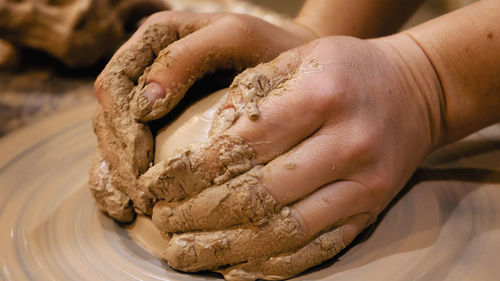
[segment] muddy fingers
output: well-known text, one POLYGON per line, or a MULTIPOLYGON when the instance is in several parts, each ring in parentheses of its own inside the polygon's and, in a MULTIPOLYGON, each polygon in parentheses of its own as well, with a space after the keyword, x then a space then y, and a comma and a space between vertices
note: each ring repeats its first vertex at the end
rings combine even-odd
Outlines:
POLYGON ((147 125, 137 123, 130 113, 129 103, 132 97, 134 86, 146 69, 152 62, 160 50, 172 42, 177 39, 176 31, 172 28, 168 26, 160 24, 152 24, 143 33, 137 36, 141 37, 139 41, 131 44, 124 50, 117 52, 105 68, 96 81, 95 86, 96 92, 104 109, 103 117, 99 122, 105 121, 108 125, 108 128, 119 142, 127 149, 123 153, 135 158, 132 164, 136 164, 141 173, 145 171, 152 159, 152 151, 153 145, 152 136, 147 125))
MULTIPOLYGON (((204 76, 220 70, 233 70, 240 72, 244 69, 272 59, 284 50, 297 46, 312 38, 305 34, 302 29, 296 34, 291 33, 292 30, 285 30, 249 16, 243 15, 206 14, 202 15, 190 14, 184 16, 170 13, 164 15, 164 22, 168 18, 175 18, 169 22, 178 29, 177 39, 159 52, 144 79, 145 83, 139 83, 134 93, 134 97, 131 104, 131 109, 136 119, 144 122, 156 119, 166 114, 180 101, 194 82, 204 76), (274 35, 271 41, 270 34, 274 35)), ((253 100, 248 103, 254 105, 253 100)))
POLYGON ((110 177, 113 177, 105 160, 103 159, 99 147, 95 152, 93 161, 91 165, 89 183, 89 187, 94 198, 100 210, 104 212, 114 219, 121 222, 129 222, 134 219, 135 215, 130 198, 122 191, 111 183, 115 181, 110 177))
POLYGON ((165 24, 156 23, 148 26, 143 32, 133 35, 139 38, 133 42, 125 44, 113 57, 96 80, 96 91, 98 96, 106 109, 111 109, 121 111, 128 111, 129 102, 132 98, 132 90, 149 65, 151 65, 159 52, 169 44, 177 40, 177 33, 175 29, 165 24))
POLYGON ((140 213, 151 214, 154 199, 149 192, 138 189, 136 183, 137 178, 148 169, 154 155, 154 144, 152 135, 148 126, 137 122, 131 115, 129 103, 132 97, 134 86, 161 50, 178 38, 176 30, 165 24, 156 23, 149 26, 137 34, 140 39, 127 45, 115 54, 96 81, 95 86, 96 92, 103 107, 99 106, 94 117, 94 125, 102 155, 107 165, 114 188, 118 189, 133 201, 133 205, 140 213))
POLYGON ((193 198, 180 203, 175 202, 171 203, 163 201, 156 204, 153 210, 153 221, 160 231, 172 233, 200 230, 204 230, 223 229, 232 226, 252 222, 259 224, 264 224, 270 215, 274 214, 278 207, 277 203, 267 191, 264 186, 261 180, 261 166, 257 166, 251 170, 233 179, 224 184, 208 188, 193 198))
POLYGON ((176 153, 172 157, 161 162, 152 167, 144 174, 140 178, 138 183, 142 190, 152 192, 157 199, 171 201, 178 201, 200 192, 209 186, 222 184, 232 178, 249 170, 256 164, 255 159, 255 155, 251 146, 242 141, 241 138, 234 136, 220 135, 210 139, 207 143, 192 145, 182 149, 176 153))
MULTIPOLYGON (((148 130, 140 130, 141 125, 136 123, 130 125, 130 135, 124 140, 119 140, 113 132, 105 118, 106 113, 99 106, 94 116, 94 128, 98 139, 99 145, 98 149, 101 156, 103 157, 110 184, 124 194, 133 201, 135 209, 141 213, 151 214, 153 198, 151 193, 138 189, 136 184, 137 178, 145 169, 152 158, 152 139, 148 130)), ((91 180, 96 173, 103 173, 103 170, 90 169, 91 180)), ((98 181, 90 184, 91 188, 93 184, 106 184, 102 181, 98 181)), ((96 189, 107 189, 103 185, 96 189)))
POLYGON ((370 216, 366 214, 362 214, 353 217, 345 221, 345 223, 331 230, 320 235, 310 242, 301 248, 293 252, 271 257, 259 258, 249 261, 224 269, 218 271, 223 274, 225 279, 229 281, 252 281, 257 279, 270 280, 280 280, 290 278, 335 256, 354 240, 354 238, 373 222, 370 216))
POLYGON ((251 120, 256 121, 259 116, 259 104, 269 93, 282 87, 291 79, 293 74, 300 65, 300 51, 292 50, 279 56, 271 62, 264 64, 260 64, 253 68, 247 69, 236 77, 230 87, 230 91, 229 96, 225 104, 219 108, 214 118, 210 134, 214 135, 221 133, 233 125, 238 118, 244 114, 251 120))
POLYGON ((197 271, 202 270, 215 269, 223 265, 240 263, 255 258, 274 255, 281 253, 290 251, 295 249, 307 241, 307 237, 299 221, 295 216, 292 209, 288 208, 283 208, 280 213, 275 215, 265 224, 260 226, 252 225, 230 229, 217 231, 208 231, 174 235, 169 243, 167 251, 163 256, 170 266, 176 269, 184 271, 197 271))

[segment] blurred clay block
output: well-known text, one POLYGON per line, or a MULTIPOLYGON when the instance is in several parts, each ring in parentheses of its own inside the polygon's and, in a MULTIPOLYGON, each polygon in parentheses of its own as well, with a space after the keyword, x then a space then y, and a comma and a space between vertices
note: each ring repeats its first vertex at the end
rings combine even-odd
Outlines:
POLYGON ((19 54, 15 47, 7 41, 0 39, 0 70, 8 70, 13 69, 17 67, 19 63, 19 54))
POLYGON ((18 45, 42 50, 59 59, 72 68, 91 65, 104 56, 110 56, 116 49, 136 27, 136 23, 142 18, 156 12, 167 8, 165 3, 159 0, 28 0, 0 0, 0 37, 18 45))

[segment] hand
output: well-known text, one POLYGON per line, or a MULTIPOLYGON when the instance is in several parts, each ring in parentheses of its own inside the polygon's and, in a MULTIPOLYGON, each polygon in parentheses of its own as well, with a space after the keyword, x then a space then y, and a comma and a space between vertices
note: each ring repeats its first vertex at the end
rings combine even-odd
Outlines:
POLYGON ((440 84, 430 62, 418 46, 406 34, 367 41, 346 37, 324 38, 284 53, 274 60, 245 71, 234 80, 226 103, 219 111, 212 128, 213 135, 207 143, 190 146, 147 171, 138 183, 161 199, 153 208, 153 222, 163 232, 174 233, 164 257, 173 268, 185 271, 220 270, 229 279, 247 280, 291 277, 335 255, 353 240, 364 228, 370 224, 400 190, 425 156, 436 146, 440 131, 439 106, 440 84), (225 269, 219 268, 226 265, 235 265, 225 269))
POLYGON ((311 40, 314 36, 310 31, 294 24, 284 27, 279 27, 250 16, 231 14, 200 14, 167 11, 158 13, 150 17, 128 41, 117 52, 97 79, 95 85, 95 90, 100 103, 94 122, 99 146, 91 173, 90 187, 101 209, 116 219, 122 221, 129 221, 133 219, 132 204, 141 213, 150 214, 155 198, 149 191, 138 189, 135 184, 137 177, 146 171, 152 161, 154 144, 150 130, 145 122, 160 118, 169 112, 182 98, 190 86, 198 79, 207 74, 224 69, 240 70, 258 63, 270 60, 283 51, 299 45, 311 40))

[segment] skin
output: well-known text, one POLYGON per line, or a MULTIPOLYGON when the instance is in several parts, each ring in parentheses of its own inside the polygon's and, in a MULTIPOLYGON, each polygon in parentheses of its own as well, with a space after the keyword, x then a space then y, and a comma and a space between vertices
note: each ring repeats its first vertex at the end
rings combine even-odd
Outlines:
MULTIPOLYGON (((195 241, 215 240, 228 235, 230 246, 243 239, 242 245, 263 245, 259 238, 270 232, 282 242, 269 252, 249 252, 249 256, 243 259, 236 254, 243 252, 240 247, 231 248, 220 255, 232 258, 218 260, 198 258, 196 263, 187 265, 177 259, 188 255, 189 248, 184 247, 186 234, 174 236, 170 243, 165 257, 171 266, 183 270, 213 269, 226 263, 237 263, 253 258, 271 256, 290 251, 310 241, 326 230, 353 216, 367 214, 357 227, 358 234, 384 208, 409 178, 420 162, 433 147, 430 126, 430 113, 425 106, 429 96, 440 90, 439 82, 426 56, 414 42, 404 35, 371 42, 349 37, 333 37, 321 39, 284 53, 271 62, 246 71, 236 78, 235 84, 254 73, 264 74, 269 80, 282 73, 293 73, 289 79, 282 80, 267 91, 258 103, 259 114, 256 120, 243 113, 224 133, 238 136, 251 145, 262 168, 260 178, 265 190, 281 208, 286 205, 291 209, 290 216, 297 225, 296 229, 297 235, 288 237, 289 229, 284 227, 276 229, 272 211, 268 223, 257 231, 260 235, 239 234, 234 238, 229 234, 236 230, 225 230, 219 234, 215 231, 194 233, 195 241), (411 65, 407 65, 398 57, 394 57, 392 46, 384 44, 392 39, 408 45, 415 57, 411 65), (413 79, 417 73, 426 73, 430 75, 413 79)), ((245 209, 248 201, 236 201, 217 213, 230 214, 233 209, 245 209)), ((175 214, 187 204, 196 205, 197 197, 172 208, 175 214)), ((239 93, 233 83, 230 99, 233 103, 239 93)), ((195 249, 199 248, 198 257, 203 256, 203 248, 192 242, 195 249)), ((232 188, 231 192, 242 192, 232 188)))
POLYGON ((360 0, 356 1, 344 0, 307 0, 301 10, 294 22, 302 25, 313 31, 320 37, 332 35, 343 35, 352 36, 360 38, 372 38, 395 33, 423 1, 421 0, 409 0, 405 1, 397 0, 360 0))
POLYGON ((252 147, 258 164, 263 165, 260 178, 265 190, 280 206, 286 206, 290 210, 285 217, 290 220, 294 230, 273 223, 279 212, 270 214, 269 222, 262 227, 198 232, 187 232, 173 237, 165 258, 171 266, 184 270, 213 269, 226 264, 237 263, 258 258, 267 258, 296 250, 330 230, 346 226, 351 230, 340 234, 347 244, 372 221, 399 191, 426 155, 435 149, 488 125, 500 121, 500 81, 497 76, 500 71, 500 59, 497 51, 500 47, 500 10, 495 0, 484 0, 394 36, 368 40, 362 40, 349 37, 326 37, 283 53, 274 60, 243 72, 234 80, 228 101, 221 112, 233 107, 244 112, 222 133, 237 136, 252 147), (189 257, 187 250, 195 249, 196 256, 203 257, 207 253, 196 245, 199 241, 220 247, 221 236, 229 239, 225 244, 248 245, 259 244, 261 237, 280 237, 279 242, 267 251, 249 251, 245 257, 238 247, 223 248, 218 258, 205 265, 202 258, 185 265, 181 258, 189 257), (263 97, 256 102, 257 115, 248 114, 249 103, 243 100, 239 85, 259 74, 262 79, 279 81, 270 88, 263 89, 263 97), (249 233, 237 238, 237 231, 249 233), (284 80, 283 73, 291 73, 284 80))
MULTIPOLYGON (((308 1, 295 21, 280 27, 268 23, 256 18, 239 14, 199 14, 168 11, 157 13, 147 19, 132 37, 118 50, 95 82, 95 91, 101 106, 95 114, 95 123, 104 130, 96 130, 99 144, 95 159, 103 157, 101 161, 94 161, 99 167, 109 167, 109 173, 104 173, 94 166, 91 170, 91 188, 103 211, 119 221, 125 222, 133 220, 135 212, 150 214, 154 199, 150 194, 139 191, 134 181, 145 172, 152 161, 151 152, 154 148, 152 136, 147 127, 142 123, 160 118, 172 110, 182 98, 192 84, 205 75, 221 70, 241 70, 272 59, 282 52, 310 41, 320 36, 340 34, 359 36, 367 36, 386 33, 389 25, 393 29, 397 29, 409 12, 403 14, 397 9, 384 10, 384 6, 389 3, 368 4, 361 10, 348 1, 333 2, 308 1), (119 205, 129 209, 115 210, 105 203, 108 199, 98 190, 112 189, 110 194, 121 193, 125 195, 119 205), (348 10, 356 15, 339 21, 340 17, 331 17, 323 13, 322 9, 343 11, 348 10), (364 17, 384 11, 383 16, 394 20, 389 24, 376 21, 364 22, 364 17), (112 183, 106 187, 93 183, 112 183), (116 216, 111 213, 128 214, 125 216, 116 216), (325 22, 318 26, 318 18, 325 22), (337 28, 323 30, 327 26, 337 28), (152 31, 161 30, 164 34, 152 31)), ((419 3, 415 0, 410 6, 415 6, 419 3)))
MULTIPOLYGON (((101 106, 96 112, 94 122, 100 130, 96 130, 99 143, 95 166, 109 167, 109 173, 104 173, 94 166, 91 170, 91 188, 103 211, 119 221, 125 222, 133 220, 135 212, 150 214, 154 198, 149 194, 138 190, 134 180, 146 171, 152 161, 151 154, 154 148, 152 136, 147 127, 143 123, 160 118, 172 110, 182 98, 191 85, 198 79, 217 70, 241 70, 272 59, 282 52, 312 40, 320 36, 340 34, 359 36, 367 36, 386 33, 389 26, 381 21, 369 21, 369 26, 362 19, 373 13, 384 11, 383 16, 400 20, 391 21, 390 28, 395 29, 404 22, 404 17, 398 9, 385 10, 383 1, 377 4, 366 4, 366 9, 358 10, 356 5, 347 1, 334 2, 308 1, 296 21, 281 27, 275 26, 253 17, 237 14, 198 14, 168 11, 157 13, 150 17, 146 21, 128 41, 118 50, 95 82, 95 91, 101 106), (99 191, 110 188, 114 191, 108 194, 123 193, 119 206, 128 206, 126 210, 113 210, 104 202, 109 199, 99 191), (339 17, 332 17, 320 12, 324 9, 343 11, 348 10, 353 12, 355 16, 338 21, 339 17), (324 22, 323 26, 317 24, 319 17, 324 22), (322 30, 326 25, 337 29, 322 30), (106 187, 99 185, 104 182, 112 183, 106 187), (123 216, 110 215, 113 213, 128 214, 123 216)), ((416 6, 418 1, 414 0, 410 6, 416 6)))
MULTIPOLYGON (((154 102, 171 95, 183 95, 196 79, 200 78, 206 74, 223 69, 242 69, 270 60, 283 51, 298 46, 315 38, 315 34, 300 25, 291 25, 281 28, 250 16, 230 14, 200 14, 165 11, 153 15, 144 23, 128 42, 123 45, 114 56, 127 52, 133 44, 137 43, 148 28, 155 24, 167 24, 179 33, 179 39, 169 44, 168 49, 164 51, 169 53, 169 62, 159 61, 152 64, 151 69, 146 78, 147 88, 142 92, 150 101, 154 102), (228 62, 228 58, 232 58, 232 62, 228 62), (186 67, 187 64, 194 67, 186 67), (207 55, 211 59, 206 59, 207 55)), ((107 92, 101 85, 102 74, 96 79, 95 92, 100 102, 106 110, 113 102, 107 92)), ((151 119, 156 119, 167 113, 170 109, 163 106, 162 112, 151 119)))

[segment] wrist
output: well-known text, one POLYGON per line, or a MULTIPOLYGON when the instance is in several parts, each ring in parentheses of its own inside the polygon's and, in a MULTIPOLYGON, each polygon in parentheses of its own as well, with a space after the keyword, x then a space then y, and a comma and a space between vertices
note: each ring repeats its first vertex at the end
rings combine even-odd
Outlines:
POLYGON ((307 8, 308 3, 306 1, 305 5, 297 16, 293 21, 294 24, 308 30, 314 34, 315 34, 316 38, 319 38, 331 35, 328 31, 329 21, 322 17, 321 13, 319 13, 315 9, 307 8))
POLYGON ((312 41, 321 37, 315 30, 306 25, 304 25, 300 22, 295 20, 293 22, 287 25, 283 26, 284 29, 294 34, 298 37, 302 39, 305 43, 312 41))
POLYGON ((498 20, 500 13, 497 0, 485 0, 476 2, 468 6, 412 28, 406 32, 423 50, 431 63, 441 83, 441 113, 442 129, 441 145, 452 142, 482 128, 500 121, 500 80, 497 75, 500 71, 500 61, 499 57, 500 40, 496 37, 499 29, 498 20))
POLYGON ((415 105, 418 109, 416 113, 421 125, 420 127, 426 137, 423 143, 426 147, 427 154, 445 143, 445 129, 443 117, 443 113, 445 101, 440 79, 432 63, 422 48, 412 37, 405 33, 399 33, 394 35, 370 40, 368 41, 380 48, 392 64, 394 68, 394 75, 398 76, 397 79, 400 83, 403 90, 401 94, 407 95, 408 107, 415 105))

